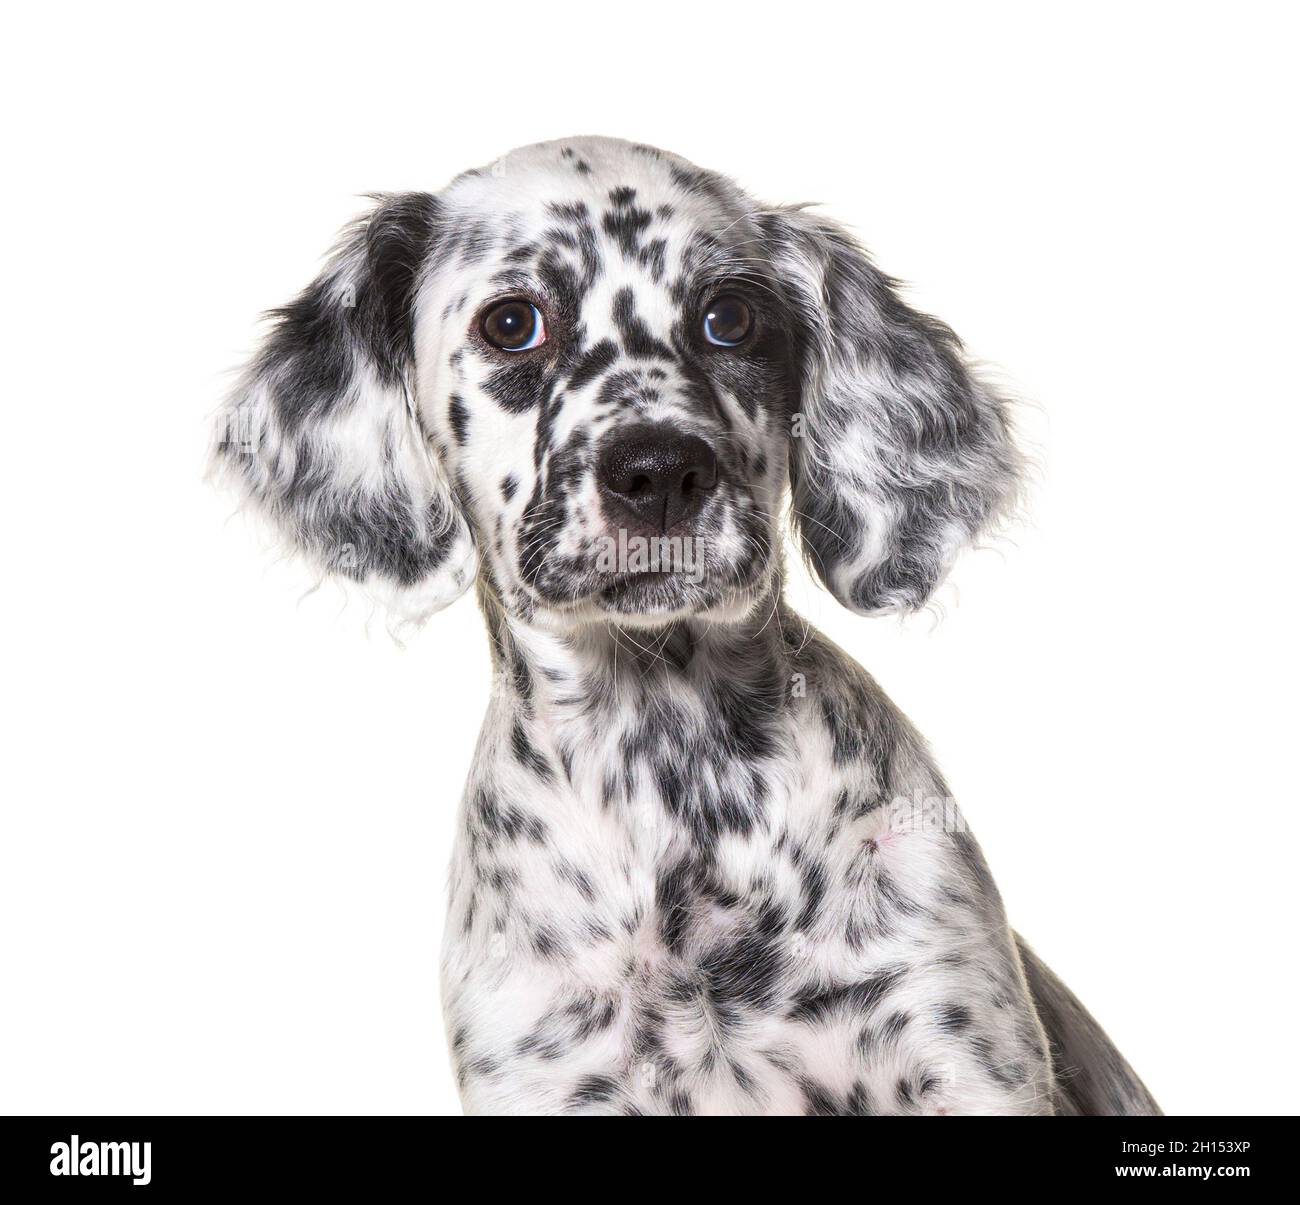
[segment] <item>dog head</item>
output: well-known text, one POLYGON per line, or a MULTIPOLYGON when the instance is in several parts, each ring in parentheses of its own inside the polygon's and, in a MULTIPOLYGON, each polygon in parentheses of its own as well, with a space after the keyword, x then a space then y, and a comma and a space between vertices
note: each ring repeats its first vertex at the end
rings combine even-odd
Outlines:
POLYGON ((799 209, 764 209, 729 181, 666 153, 612 139, 586 138, 531 146, 458 178, 440 193, 385 196, 348 232, 320 277, 282 310, 223 411, 216 461, 318 565, 368 585, 406 618, 421 618, 455 598, 477 577, 508 612, 559 624, 657 625, 687 616, 728 623, 748 615, 779 573, 778 518, 787 483, 803 547, 814 570, 842 603, 864 614, 922 606, 960 549, 1003 512, 1015 489, 1018 464, 1002 402, 971 375, 948 328, 910 309, 843 229, 799 209))

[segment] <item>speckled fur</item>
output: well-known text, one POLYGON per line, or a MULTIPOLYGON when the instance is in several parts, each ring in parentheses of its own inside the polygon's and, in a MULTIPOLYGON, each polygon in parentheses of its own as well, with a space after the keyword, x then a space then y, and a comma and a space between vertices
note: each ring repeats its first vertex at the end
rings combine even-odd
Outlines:
POLYGON ((215 462, 312 560, 385 598, 398 622, 418 622, 475 582, 494 648, 494 691, 460 814, 444 952, 444 1011, 464 1107, 478 1113, 946 1113, 1153 1112, 1155 1102, 1077 1002, 1013 937, 987 866, 919 737, 864 671, 783 606, 779 518, 788 487, 792 517, 811 566, 843 604, 866 614, 923 606, 961 547, 1000 519, 1014 499, 1020 469, 1003 402, 973 375, 947 327, 911 309, 844 231, 802 209, 763 209, 726 179, 653 149, 607 139, 575 139, 522 149, 433 193, 385 197, 348 235, 320 279, 284 310, 225 408, 215 462), (601 441, 631 422, 654 421, 702 438, 718 453, 718 481, 688 530, 705 552, 700 575, 599 572, 594 550, 614 529, 595 475, 601 441), (549 338, 537 351, 506 354, 483 341, 478 315, 505 296, 526 296, 544 312, 549 338), (745 298, 755 326, 744 347, 723 351, 699 338, 701 308, 721 291, 745 298))

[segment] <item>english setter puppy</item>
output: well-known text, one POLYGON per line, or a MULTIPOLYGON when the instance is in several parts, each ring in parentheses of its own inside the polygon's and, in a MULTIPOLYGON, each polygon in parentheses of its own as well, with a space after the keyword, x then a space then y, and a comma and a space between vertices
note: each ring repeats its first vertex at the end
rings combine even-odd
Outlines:
POLYGON ((843 228, 802 208, 764 208, 727 179, 657 149, 602 137, 524 147, 434 193, 386 195, 345 236, 321 276, 281 310, 224 409, 215 462, 318 568, 357 581, 402 623, 420 621, 475 585, 494 651, 494 691, 459 814, 443 960, 443 1003, 463 1106, 473 1113, 785 1114, 1155 1113, 1156 1103, 1087 1012, 1010 930, 993 880, 922 740, 867 673, 783 605, 780 518, 788 486, 792 519, 810 566, 841 604, 866 616, 922 607, 960 549, 1006 514, 1020 469, 1004 401, 972 372, 947 326, 912 309, 843 228))

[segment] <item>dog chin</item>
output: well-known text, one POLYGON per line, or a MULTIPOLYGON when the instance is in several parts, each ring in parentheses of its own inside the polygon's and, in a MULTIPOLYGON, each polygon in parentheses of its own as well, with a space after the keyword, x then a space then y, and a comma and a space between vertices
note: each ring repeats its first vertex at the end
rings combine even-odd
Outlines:
POLYGON ((624 628, 660 628, 688 620, 707 623, 730 624, 740 623, 753 612, 758 593, 754 587, 727 586, 724 590, 678 574, 645 573, 622 575, 591 594, 583 605, 570 612, 568 618, 579 623, 613 623, 624 628))

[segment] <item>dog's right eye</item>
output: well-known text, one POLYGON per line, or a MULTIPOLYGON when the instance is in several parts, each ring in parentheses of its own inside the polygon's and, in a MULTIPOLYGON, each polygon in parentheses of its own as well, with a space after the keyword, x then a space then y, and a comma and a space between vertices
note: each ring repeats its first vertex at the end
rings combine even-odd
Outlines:
POLYGON ((753 325, 753 318, 750 308, 740 297, 725 295, 710 303, 703 317, 703 328, 705 336, 710 344, 727 349, 735 348, 745 341, 753 325))
POLYGON ((545 323, 538 307, 527 301, 515 299, 499 303, 486 312, 482 320, 482 333, 489 343, 503 350, 513 352, 529 350, 541 345, 546 339, 545 323))

